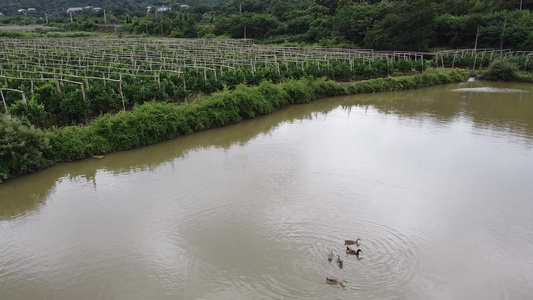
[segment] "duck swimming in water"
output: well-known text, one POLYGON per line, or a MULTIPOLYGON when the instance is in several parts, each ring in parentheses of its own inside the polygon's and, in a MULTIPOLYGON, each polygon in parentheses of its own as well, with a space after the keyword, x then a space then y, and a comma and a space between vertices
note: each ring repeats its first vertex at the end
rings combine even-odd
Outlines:
POLYGON ((358 248, 360 245, 360 243, 361 239, 357 238, 359 239, 354 240, 356 241, 352 240, 345 240, 345 245, 353 245, 355 244, 358 248))
POLYGON ((331 262, 334 256, 334 254, 332 250, 331 251, 328 255, 328 261, 331 262))
POLYGON ((361 249, 357 249, 357 251, 352 249, 349 247, 347 247, 346 250, 346 254, 349 254, 359 256, 359 253, 363 251, 361 249))
POLYGON ((345 287, 344 283, 347 283, 347 281, 338 279, 336 278, 330 278, 326 277, 326 283, 333 285, 342 285, 340 286, 345 287))
POLYGON ((340 269, 344 268, 343 267, 343 262, 341 258, 340 259, 340 255, 337 255, 337 263, 340 269))

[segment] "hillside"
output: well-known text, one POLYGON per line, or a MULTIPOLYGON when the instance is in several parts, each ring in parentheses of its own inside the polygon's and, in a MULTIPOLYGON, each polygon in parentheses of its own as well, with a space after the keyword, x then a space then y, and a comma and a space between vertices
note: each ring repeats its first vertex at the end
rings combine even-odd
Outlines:
POLYGON ((516 50, 533 50, 533 13, 533 0, 370 0, 364 1, 344 0, 146 0, 2 0, 7 2, 0 9, 7 16, 0 19, 0 24, 44 24, 46 17, 49 22, 63 31, 86 31, 95 33, 102 30, 102 23, 121 25, 115 34, 171 37, 178 38, 253 38, 257 43, 311 45, 359 48, 370 48, 378 50, 408 50, 425 51, 436 48, 472 48, 476 45, 481 48, 510 48, 516 50), (72 20, 66 13, 67 7, 88 6, 105 8, 107 15, 105 21, 103 11, 96 13, 90 10, 74 13, 72 20), (171 8, 161 13, 148 12, 146 6, 158 7, 164 4, 171 8), (36 7, 37 12, 17 13, 18 8, 36 7))

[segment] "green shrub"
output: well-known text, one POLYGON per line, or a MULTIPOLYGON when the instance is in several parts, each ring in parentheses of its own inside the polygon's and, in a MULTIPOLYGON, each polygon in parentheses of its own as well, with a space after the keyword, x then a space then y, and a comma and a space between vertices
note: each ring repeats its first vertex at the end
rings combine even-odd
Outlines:
POLYGON ((110 152, 112 150, 106 138, 97 135, 93 126, 66 126, 68 127, 61 128, 53 127, 46 131, 50 144, 50 152, 49 156, 56 162, 67 161, 71 161, 88 157, 93 155, 110 152))
POLYGON ((518 73, 516 79, 517 81, 524 82, 533 83, 533 74, 527 73, 518 73))
POLYGON ((333 96, 344 95, 348 94, 348 90, 344 86, 340 85, 333 81, 322 78, 323 79, 312 80, 308 80, 308 84, 313 90, 314 95, 318 98, 325 97, 333 96))
POLYGON ((62 38, 69 37, 93 37, 98 35, 95 33, 82 31, 62 32, 56 32, 50 31, 46 33, 46 37, 62 38))
POLYGON ((314 95, 313 90, 310 89, 306 81, 300 80, 293 80, 291 79, 281 84, 281 86, 285 91, 288 95, 289 103, 294 104, 303 103, 307 103, 314 99, 314 95))
POLYGON ((518 69, 516 64, 510 62, 502 59, 496 59, 489 65, 487 69, 482 75, 482 79, 501 81, 511 81, 517 79, 517 73, 518 69))
POLYGON ((18 118, 6 115, 0 115, 0 182, 8 178, 36 171, 52 164, 52 162, 47 156, 49 153, 50 148, 48 140, 42 131, 26 125, 18 118))
POLYGON ((0 37, 17 37, 30 38, 37 37, 40 35, 36 34, 27 32, 13 31, 0 31, 0 37))
POLYGON ((455 69, 451 70, 440 70, 428 71, 424 73, 412 76, 406 76, 382 78, 366 80, 357 82, 350 85, 349 89, 352 94, 381 92, 424 87, 439 84, 458 82, 466 80, 469 75, 467 70, 459 69, 455 69))
POLYGON ((8 110, 8 114, 22 118, 27 120, 31 124, 35 126, 40 128, 44 127, 46 123, 47 113, 45 110, 44 105, 37 103, 34 98, 31 98, 27 104, 22 100, 18 100, 10 106, 8 110))

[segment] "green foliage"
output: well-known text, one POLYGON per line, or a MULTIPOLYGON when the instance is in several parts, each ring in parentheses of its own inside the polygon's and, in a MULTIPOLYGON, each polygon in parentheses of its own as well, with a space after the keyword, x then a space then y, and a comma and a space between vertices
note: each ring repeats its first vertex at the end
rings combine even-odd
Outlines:
POLYGON ((87 114, 90 104, 87 100, 83 100, 81 91, 70 91, 72 92, 64 93, 61 101, 59 106, 61 110, 61 112, 65 119, 65 123, 70 122, 75 123, 73 124, 79 123, 86 119, 87 114))
POLYGON ((26 105, 23 100, 19 100, 14 103, 9 107, 8 114, 15 116, 26 119, 29 123, 33 125, 41 128, 45 126, 47 117, 47 113, 45 110, 44 105, 37 103, 34 98, 31 98, 26 105))
POLYGON ((423 51, 427 50, 434 35, 434 20, 437 14, 437 8, 433 1, 427 0, 414 0, 410 1, 403 1, 397 2, 390 12, 380 21, 375 24, 365 37, 365 43, 366 47, 378 49, 403 50, 419 50, 423 51))
POLYGON ((533 83, 533 74, 529 73, 521 73, 519 72, 516 77, 516 81, 522 82, 533 83))
POLYGON ((39 130, 24 124, 20 119, 6 115, 0 115, 0 182, 8 178, 36 171, 51 165, 52 161, 46 156, 49 152, 49 145, 48 140, 43 132, 39 130))
MULTIPOLYGON (((85 80, 73 76, 72 80, 83 81, 84 85, 83 93, 80 84, 49 80, 45 81, 35 80, 32 91, 28 80, 6 79, 8 87, 13 87, 25 91, 26 95, 30 95, 30 103, 27 108, 20 100, 20 93, 5 92, 7 106, 13 106, 10 113, 24 118, 39 127, 74 125, 88 122, 96 116, 108 113, 115 113, 124 108, 129 109, 149 101, 182 103, 190 95, 202 93, 209 94, 226 89, 241 89, 238 85, 258 85, 264 81, 278 83, 287 79, 320 78, 324 77, 332 80, 343 81, 360 80, 386 76, 390 74, 419 72, 424 71, 429 63, 416 60, 389 60, 378 57, 370 59, 354 58, 350 60, 311 60, 303 62, 280 61, 274 62, 254 62, 234 68, 226 68, 222 70, 218 67, 205 71, 195 68, 185 68, 181 70, 183 74, 166 71, 160 73, 157 78, 132 76, 122 72, 122 82, 123 100, 120 94, 119 84, 115 81, 107 81, 91 78, 85 80)), ((312 98, 312 95, 305 95, 308 91, 301 92, 296 83, 290 91, 292 99, 300 99, 305 102, 312 98)), ((116 72, 107 76, 116 80, 119 76, 116 72)), ((482 60, 478 59, 477 66, 481 65, 482 60)), ((11 75, 18 76, 16 71, 11 75)), ((448 57, 444 62, 448 65, 448 57)))
POLYGON ((93 37, 97 35, 94 33, 82 31, 74 31, 72 32, 48 32, 46 33, 46 37, 66 38, 67 37, 93 37))
MULTIPOLYGON (((435 47, 460 48, 473 47, 478 26, 480 26, 478 48, 499 48, 504 20, 507 24, 504 37, 504 47, 519 50, 533 50, 533 34, 530 29, 533 25, 533 0, 438 0, 404 0, 390 1, 368 0, 363 1, 343 0, 277 0, 267 1, 249 0, 237 1, 195 0, 187 2, 191 9, 181 9, 177 2, 165 1, 155 2, 148 0, 122 0, 118 2, 110 0, 99 0, 97 5, 106 9, 107 24, 122 25, 116 30, 119 36, 127 34, 184 38, 223 36, 238 38, 244 37, 244 26, 248 37, 267 42, 319 43, 323 45, 343 45, 392 50, 423 50, 435 47), (164 4, 171 6, 173 11, 162 13, 147 12, 146 6, 158 6, 164 4)), ((103 11, 84 10, 73 14, 73 23, 65 11, 68 7, 83 6, 89 3, 73 0, 39 1, 35 0, 8 0, 1 9, 8 16, 0 18, 0 24, 44 24, 46 11, 51 25, 62 33, 37 30, 37 35, 46 34, 53 37, 93 35, 97 30, 110 32, 109 26, 104 26, 103 11), (16 14, 18 8, 37 7, 37 13, 27 14, 16 14)), ((0 36, 36 36, 35 33, 14 33, 0 31, 0 36)))
POLYGON ((122 107, 122 103, 120 95, 114 86, 110 84, 104 84, 101 82, 93 82, 90 86, 86 91, 86 101, 90 101, 90 112, 98 114, 101 114, 109 112, 118 112, 122 107))
POLYGON ((302 80, 290 80, 281 85, 284 90, 285 90, 289 97, 289 102, 292 104, 308 103, 315 97, 313 89, 310 89, 306 81, 302 80))
POLYGON ((244 119, 250 118, 269 113, 290 103, 305 103, 320 97, 346 94, 346 89, 331 81, 306 79, 302 80, 290 80, 278 85, 264 81, 258 86, 251 87, 240 85, 233 91, 223 91, 214 94, 206 100, 198 104, 188 104, 178 105, 150 102, 137 106, 130 112, 122 111, 113 115, 107 114, 98 118, 90 126, 70 126, 62 128, 51 128, 48 133, 54 160, 59 161, 69 161, 97 154, 133 148, 154 143, 181 135, 204 129, 236 123, 244 119))
POLYGON ((501 59, 497 59, 492 62, 487 69, 482 75, 482 78, 489 80, 504 81, 511 81, 517 79, 517 74, 518 68, 514 63, 501 59))
POLYGON ((55 162, 70 161, 88 157, 95 154, 106 153, 112 151, 108 141, 104 138, 96 134, 94 126, 69 126, 61 128, 53 127, 46 131, 50 144, 50 156, 55 162))
POLYGON ((27 38, 38 37, 39 35, 37 34, 25 32, 13 31, 1 31, 0 29, 0 37, 18 37, 27 38))
POLYGON ((379 4, 373 5, 366 3, 358 5, 351 5, 343 6, 338 9, 333 22, 335 31, 341 36, 343 36, 346 40, 358 45, 363 45, 365 36, 368 30, 371 29, 374 23, 383 17, 384 13, 391 8, 390 2, 380 2, 379 4))
POLYGON ((468 78, 469 74, 467 70, 461 69, 454 69, 452 70, 435 70, 431 72, 427 72, 411 76, 389 77, 361 81, 350 85, 349 89, 352 94, 381 92, 407 89, 411 89, 430 86, 432 85, 441 84, 464 81, 468 78))

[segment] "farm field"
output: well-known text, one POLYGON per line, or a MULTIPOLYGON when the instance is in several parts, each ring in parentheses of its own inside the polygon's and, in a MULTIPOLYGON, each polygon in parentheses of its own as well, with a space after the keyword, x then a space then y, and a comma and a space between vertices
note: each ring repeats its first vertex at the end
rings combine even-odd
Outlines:
POLYGON ((494 58, 505 57, 517 63, 522 71, 533 67, 529 52, 498 51, 490 49, 441 51, 436 53, 404 52, 382 52, 369 49, 347 49, 308 47, 280 47, 257 45, 250 40, 188 39, 97 39, 44 38, 26 39, 2 38, 0 42, 0 94, 3 107, 0 112, 26 118, 37 127, 61 126, 87 123, 96 116, 126 110, 148 101, 181 103, 189 98, 227 89, 234 89, 238 84, 257 85, 264 80, 277 83, 287 79, 316 78, 325 78, 338 81, 350 81, 406 74, 422 71, 431 66, 451 68, 460 67, 479 69, 487 66, 494 58))
POLYGON ((50 38, 28 39, 7 39, 0 39, 0 83, 3 106, 2 112, 22 116, 33 115, 35 125, 43 127, 54 125, 61 126, 86 122, 92 116, 129 109, 135 105, 148 101, 167 102, 182 102, 191 95, 208 94, 225 89, 234 89, 238 84, 256 85, 265 80, 277 83, 285 79, 300 79, 306 77, 319 78, 323 77, 339 81, 366 79, 423 70, 431 64, 422 54, 411 52, 377 52, 370 49, 344 49, 273 47, 256 45, 249 40, 179 39, 58 39, 50 38))

